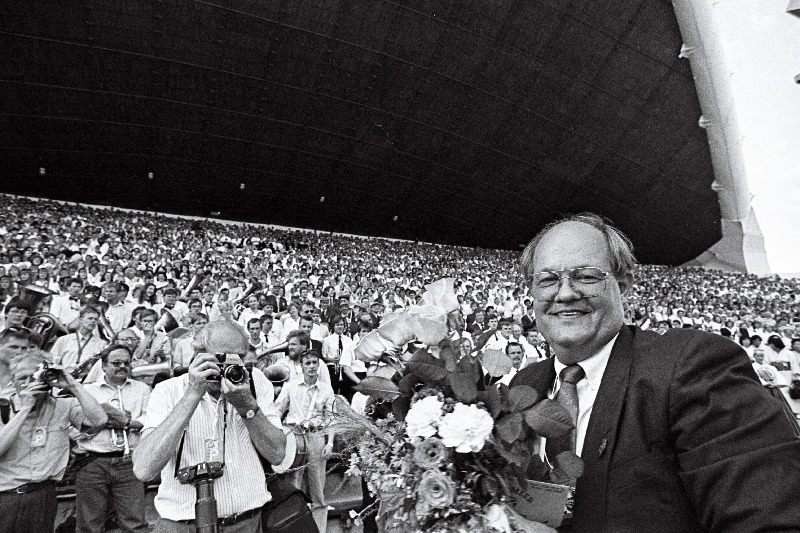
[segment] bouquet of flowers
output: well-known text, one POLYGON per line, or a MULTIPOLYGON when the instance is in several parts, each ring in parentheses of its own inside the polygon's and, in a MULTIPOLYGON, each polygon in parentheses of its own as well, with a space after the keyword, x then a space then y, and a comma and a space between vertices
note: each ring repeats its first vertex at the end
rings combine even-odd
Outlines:
POLYGON ((363 360, 387 362, 377 373, 363 380, 356 389, 370 397, 365 417, 338 402, 337 414, 353 437, 348 474, 363 476, 370 491, 378 500, 377 519, 384 532, 551 531, 514 511, 515 496, 532 479, 574 486, 575 479, 582 473, 582 461, 570 451, 551 459, 552 466, 539 458, 540 436, 557 439, 574 429, 567 411, 557 402, 544 398, 530 386, 491 385, 491 378, 504 375, 511 369, 511 361, 503 352, 487 350, 480 356, 461 356, 448 339, 447 314, 457 308, 452 279, 445 279, 428 286, 421 305, 388 317, 357 346, 356 355, 363 360), (425 344, 404 361, 395 359, 403 344, 415 339, 425 344))

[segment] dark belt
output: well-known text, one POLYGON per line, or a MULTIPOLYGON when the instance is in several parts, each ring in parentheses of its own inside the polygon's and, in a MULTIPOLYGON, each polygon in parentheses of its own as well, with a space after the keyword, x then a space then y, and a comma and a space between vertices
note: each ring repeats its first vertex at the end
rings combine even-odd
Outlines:
MULTIPOLYGON (((225 526, 231 526, 256 516, 262 511, 262 508, 257 508, 224 517, 218 518, 218 525, 225 526)), ((194 523, 194 520, 180 520, 181 523, 190 524, 194 523)))
POLYGON ((118 451, 108 452, 99 452, 87 451, 86 454, 91 457, 100 458, 104 458, 123 457, 125 454, 123 450, 118 451))
POLYGON ((20 486, 15 489, 0 492, 4 494, 23 494, 32 492, 50 487, 56 485, 56 482, 53 480, 40 481, 42 482, 28 483, 20 486))

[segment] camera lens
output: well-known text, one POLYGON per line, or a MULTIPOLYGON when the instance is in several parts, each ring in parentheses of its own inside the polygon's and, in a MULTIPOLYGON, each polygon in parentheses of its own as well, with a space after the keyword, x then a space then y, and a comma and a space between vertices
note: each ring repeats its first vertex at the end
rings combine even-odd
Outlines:
POLYGON ((225 368, 223 376, 230 381, 235 384, 239 384, 244 383, 246 379, 245 368, 239 365, 232 365, 225 368))

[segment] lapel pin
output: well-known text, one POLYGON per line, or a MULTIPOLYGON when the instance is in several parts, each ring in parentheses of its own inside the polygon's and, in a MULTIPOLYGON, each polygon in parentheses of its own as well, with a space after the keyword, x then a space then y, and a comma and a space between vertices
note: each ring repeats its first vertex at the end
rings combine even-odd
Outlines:
POLYGON ((599 447, 598 452, 598 456, 601 457, 603 456, 607 448, 608 443, 608 439, 603 439, 599 447))

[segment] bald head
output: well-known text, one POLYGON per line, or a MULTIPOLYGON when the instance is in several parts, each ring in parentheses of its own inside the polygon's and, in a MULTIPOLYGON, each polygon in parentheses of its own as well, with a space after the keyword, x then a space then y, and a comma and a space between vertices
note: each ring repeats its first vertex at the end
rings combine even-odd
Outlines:
POLYGON ((247 351, 249 343, 245 332, 234 322, 227 320, 218 320, 207 324, 195 337, 193 341, 193 345, 195 349, 202 352, 217 353, 235 353, 244 356, 247 351))

